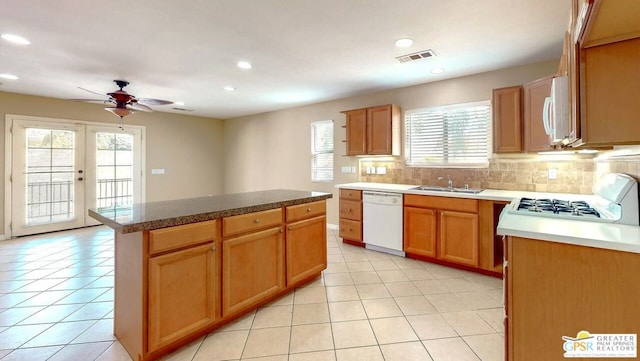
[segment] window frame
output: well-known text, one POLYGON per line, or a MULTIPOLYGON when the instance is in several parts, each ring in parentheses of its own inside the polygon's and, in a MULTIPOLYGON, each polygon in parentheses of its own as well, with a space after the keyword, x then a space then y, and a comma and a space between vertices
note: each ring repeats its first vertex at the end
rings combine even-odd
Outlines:
POLYGON ((404 112, 404 130, 405 166, 409 167, 420 168, 488 168, 492 153, 492 107, 491 100, 478 101, 437 106, 408 110, 404 112), (429 162, 423 161, 421 162, 411 159, 412 149, 409 130, 411 123, 411 116, 415 114, 423 114, 431 112, 438 112, 459 110, 467 108, 479 107, 480 106, 487 106, 486 143, 486 159, 475 162, 448 162, 444 157, 437 161, 429 162))
POLYGON ((335 172, 334 168, 335 164, 334 149, 335 149, 334 122, 333 120, 322 120, 318 121, 314 121, 310 124, 311 128, 311 182, 319 182, 326 183, 333 182, 335 178, 335 172), (316 149, 315 145, 316 141, 316 132, 319 127, 327 126, 330 125, 330 131, 327 133, 331 135, 331 147, 324 149, 316 149), (317 163, 320 155, 330 155, 331 163, 331 167, 328 178, 318 177, 321 174, 328 171, 328 167, 319 167, 317 163))

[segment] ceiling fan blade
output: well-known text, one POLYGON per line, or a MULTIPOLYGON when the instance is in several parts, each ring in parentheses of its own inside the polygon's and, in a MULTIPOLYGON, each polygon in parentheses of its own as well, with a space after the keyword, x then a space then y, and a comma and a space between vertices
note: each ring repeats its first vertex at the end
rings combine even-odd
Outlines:
POLYGON ((138 103, 140 103, 150 105, 164 105, 173 104, 173 101, 163 100, 159 99, 147 98, 137 98, 138 103))
POLYGON ((107 97, 107 95, 103 93, 101 93, 94 91, 81 87, 78 86, 79 89, 95 94, 103 97, 107 97))
POLYGON ((153 111, 152 108, 149 107, 143 104, 141 104, 134 102, 132 102, 127 105, 131 108, 131 109, 148 112, 152 112, 153 111))
POLYGON ((82 102, 93 102, 106 103, 110 102, 109 99, 66 99, 66 100, 82 102))

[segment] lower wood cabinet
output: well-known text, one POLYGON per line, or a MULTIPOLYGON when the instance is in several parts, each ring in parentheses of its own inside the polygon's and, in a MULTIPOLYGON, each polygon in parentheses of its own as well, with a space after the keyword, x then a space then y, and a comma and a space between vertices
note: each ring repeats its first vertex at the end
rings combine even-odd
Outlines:
POLYGON ((148 311, 149 315, 148 344, 149 350, 155 350, 200 330, 212 325, 216 320, 216 307, 219 303, 216 298, 216 290, 219 285, 217 274, 216 249, 215 242, 206 244, 150 258, 149 263, 149 279, 148 286, 149 298, 148 311))
POLYGON ((364 246, 363 239, 363 230, 362 219, 363 213, 362 194, 362 190, 344 189, 340 189, 339 210, 339 236, 344 240, 342 241, 353 245, 364 246))
POLYGON ((505 337, 508 343, 507 357, 508 361, 558 361, 567 360, 564 355, 563 337, 575 337, 581 331, 602 334, 637 334, 640 323, 638 308, 640 301, 640 289, 637 285, 640 266, 640 254, 620 251, 509 236, 506 245, 508 257, 508 264, 505 271, 505 287, 507 322, 505 330, 505 337))
POLYGON ((479 266, 478 248, 479 244, 479 230, 478 201, 472 199, 452 198, 431 196, 405 195, 404 220, 404 251, 411 257, 425 257, 475 268, 479 266))
POLYGON ((404 235, 404 248, 405 252, 433 258, 437 257, 436 248, 437 243, 436 222, 437 218, 435 210, 412 207, 404 207, 404 225, 403 229, 404 235))
POLYGON ((478 266, 478 247, 479 223, 477 214, 451 211, 439 211, 440 220, 439 255, 441 259, 455 263, 462 264, 474 267, 478 266))
POLYGON ((269 229, 223 240, 222 245, 222 313, 223 317, 246 310, 253 307, 264 299, 285 288, 284 240, 282 227, 275 227, 269 229))
POLYGON ((327 264, 326 241, 326 216, 320 216, 287 225, 286 234, 286 254, 287 264, 286 271, 287 285, 292 285, 319 273, 326 268, 327 264))
POLYGON ((326 201, 322 200, 166 228, 128 233, 115 232, 115 265, 114 334, 133 360, 154 360, 177 348, 211 331, 230 320, 254 309, 289 291, 318 275, 326 268, 326 201))

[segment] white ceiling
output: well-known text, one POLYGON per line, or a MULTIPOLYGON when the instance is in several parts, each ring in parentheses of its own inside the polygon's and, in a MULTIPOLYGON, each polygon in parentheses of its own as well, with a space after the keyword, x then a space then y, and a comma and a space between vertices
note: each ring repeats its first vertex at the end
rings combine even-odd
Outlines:
MULTIPOLYGON (((190 114, 224 119, 335 99, 387 89, 402 87, 552 59, 559 59, 565 30, 569 19, 570 0, 182 0, 95 1, 91 0, 0 0, 0 33, 21 34, 33 43, 23 47, 0 40, 0 73, 16 74, 20 80, 0 80, 0 91, 63 98, 93 98, 92 94, 77 88, 81 87, 104 93, 115 90, 114 78, 132 82, 125 90, 139 98, 150 97, 184 102, 183 108, 194 109, 190 114), (438 57, 401 64, 394 57, 433 48, 438 57), (410 48, 395 48, 394 41, 404 36, 415 40, 410 48), (253 70, 241 70, 235 66, 239 60, 251 61, 253 70), (437 75, 429 73, 436 66, 447 70, 437 75), (235 93, 222 90, 227 84, 236 87, 235 93)), ((170 106, 154 106, 154 110, 174 112, 170 106)))

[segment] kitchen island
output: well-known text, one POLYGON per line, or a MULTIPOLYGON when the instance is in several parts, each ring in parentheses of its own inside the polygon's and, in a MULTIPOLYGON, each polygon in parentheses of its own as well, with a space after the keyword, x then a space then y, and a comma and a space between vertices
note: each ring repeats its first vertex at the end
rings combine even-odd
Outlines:
POLYGON ((114 333, 133 360, 153 360, 221 326, 317 277, 326 267, 326 199, 333 197, 330 193, 289 190, 269 190, 262 191, 137 204, 127 209, 89 210, 89 215, 115 230, 115 266, 114 333))
POLYGON ((640 302, 640 289, 637 284, 640 271, 640 226, 537 217, 505 213, 499 222, 498 233, 505 236, 505 337, 508 359, 515 361, 540 360, 564 360, 568 357, 598 357, 588 352, 601 348, 596 339, 572 340, 585 335, 584 331, 594 334, 635 334, 636 346, 628 350, 630 355, 637 355, 637 338, 640 322, 637 306, 640 302))

